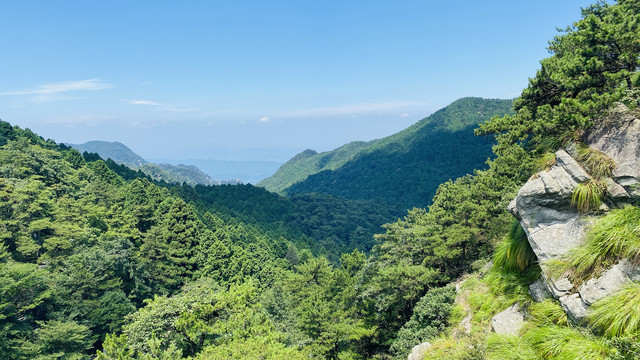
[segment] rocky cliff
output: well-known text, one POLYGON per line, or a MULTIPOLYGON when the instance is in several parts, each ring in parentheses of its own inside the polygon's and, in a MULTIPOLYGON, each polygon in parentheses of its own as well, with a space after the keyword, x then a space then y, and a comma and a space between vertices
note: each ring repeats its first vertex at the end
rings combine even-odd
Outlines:
POLYGON ((621 289, 623 285, 633 280, 640 280, 640 267, 624 258, 583 281, 575 283, 565 274, 559 276, 551 271, 549 264, 560 259, 570 251, 583 244, 591 224, 611 210, 640 202, 640 118, 636 112, 632 112, 622 105, 618 105, 607 117, 582 136, 580 145, 572 144, 555 152, 555 163, 547 170, 536 173, 520 190, 508 208, 516 217, 527 234, 528 240, 542 268, 542 278, 530 287, 530 292, 536 301, 540 301, 548 295, 559 301, 570 319, 575 323, 582 322, 593 303, 621 289), (575 193, 581 185, 597 182, 602 190, 595 208, 579 211, 575 205, 576 201, 575 193), (597 174, 593 167, 584 156, 585 152, 592 152, 613 163, 611 171, 597 174))

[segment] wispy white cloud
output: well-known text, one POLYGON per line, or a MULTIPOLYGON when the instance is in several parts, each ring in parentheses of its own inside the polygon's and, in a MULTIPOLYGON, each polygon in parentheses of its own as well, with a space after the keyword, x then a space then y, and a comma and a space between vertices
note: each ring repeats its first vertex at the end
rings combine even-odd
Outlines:
POLYGON ((269 122, 270 118, 265 116, 265 117, 260 118, 259 121, 264 123, 269 122))
POLYGON ((77 95, 70 95, 73 93, 105 89, 113 87, 111 84, 103 82, 98 79, 89 79, 85 80, 53 83, 38 85, 32 88, 20 90, 0 92, 0 96, 15 96, 24 99, 29 102, 34 103, 44 103, 59 100, 64 100, 77 99, 77 95))
POLYGON ((130 104, 137 105, 141 105, 158 106, 163 105, 159 103, 154 101, 146 100, 142 100, 126 99, 121 100, 130 104))
POLYGON ((103 82, 98 79, 89 79, 85 80, 54 83, 39 85, 33 88, 29 89, 14 91, 0 92, 0 96, 17 95, 51 95, 74 91, 100 90, 113 87, 113 85, 103 82))
POLYGON ((182 108, 169 107, 165 108, 166 111, 175 112, 190 112, 198 110, 197 108, 182 108))
POLYGON ((386 111, 400 109, 415 106, 425 105, 425 102, 407 101, 401 102, 389 102, 367 103, 361 103, 330 107, 306 109, 298 110, 281 114, 278 116, 287 118, 300 117, 320 117, 327 116, 350 115, 366 113, 378 113, 386 111))
POLYGON ((401 116, 399 117, 407 118, 405 117, 409 117, 409 114, 407 113, 403 113, 399 115, 401 116))
POLYGON ((125 102, 133 105, 137 105, 156 106, 161 108, 162 110, 170 112, 187 112, 196 111, 198 108, 182 108, 176 107, 172 105, 149 100, 125 99, 121 100, 125 102))

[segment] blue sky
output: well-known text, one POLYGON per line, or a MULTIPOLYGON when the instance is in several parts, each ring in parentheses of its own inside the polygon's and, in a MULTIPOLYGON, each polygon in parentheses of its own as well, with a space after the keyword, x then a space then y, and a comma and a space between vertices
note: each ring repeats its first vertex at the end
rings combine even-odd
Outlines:
POLYGON ((511 98, 518 96, 547 54, 547 41, 557 34, 556 27, 564 28, 580 18, 580 8, 588 6, 592 1, 347 1, 54 1, 2 1, 0 15, 0 118, 60 142, 80 143, 91 140, 121 141, 145 158, 184 159, 272 160, 283 161, 308 147, 322 152, 355 140, 368 140, 396 133, 459 97, 511 98))

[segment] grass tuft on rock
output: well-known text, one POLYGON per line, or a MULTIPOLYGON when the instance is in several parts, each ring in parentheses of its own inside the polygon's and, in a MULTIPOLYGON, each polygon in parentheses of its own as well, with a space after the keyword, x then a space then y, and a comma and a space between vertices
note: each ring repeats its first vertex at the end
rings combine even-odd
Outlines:
POLYGON ((553 165, 556 165, 556 157, 554 152, 545 152, 536 158, 534 164, 534 168, 537 170, 534 172, 546 171, 550 169, 553 165))
POLYGON ((596 179, 602 179, 607 177, 611 177, 611 175, 616 166, 615 161, 605 154, 598 150, 594 149, 580 143, 577 148, 577 159, 589 174, 596 179))
POLYGON ((521 337, 513 336, 501 336, 493 333, 487 340, 487 346, 485 359, 490 360, 529 360, 538 358, 532 346, 528 342, 523 341, 521 337))
POLYGON ((592 305, 592 312, 588 317, 589 324, 596 329, 599 329, 606 337, 622 337, 630 335, 638 335, 640 332, 640 283, 633 283, 628 285, 617 293, 600 300, 592 305))
POLYGON ((562 326, 566 326, 568 323, 567 315, 558 302, 548 299, 541 302, 531 304, 527 310, 531 322, 538 326, 558 325, 562 326))
POLYGON ((586 237, 585 244, 572 250, 561 260, 547 263, 551 276, 558 277, 569 272, 574 279, 583 279, 595 273, 600 269, 606 268, 623 258, 627 258, 636 263, 640 261, 640 207, 628 206, 622 209, 613 210, 593 224, 586 237))
POLYGON ((572 196, 571 205, 576 207, 581 212, 586 213, 598 209, 602 203, 603 190, 601 185, 598 181, 591 179, 583 183, 580 183, 574 190, 572 196))
POLYGON ((537 258, 531 247, 524 230, 521 226, 518 221, 514 219, 510 231, 497 246, 494 255, 494 265, 507 271, 515 271, 524 272, 532 265, 537 262, 537 258))

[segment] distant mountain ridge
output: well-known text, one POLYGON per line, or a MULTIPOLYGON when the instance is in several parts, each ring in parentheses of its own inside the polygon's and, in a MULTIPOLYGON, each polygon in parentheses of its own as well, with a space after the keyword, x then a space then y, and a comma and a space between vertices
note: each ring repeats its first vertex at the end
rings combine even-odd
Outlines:
POLYGON ((256 184, 260 181, 274 174, 283 163, 283 162, 259 160, 224 160, 208 159, 189 158, 185 159, 177 159, 173 160, 165 159, 146 159, 154 163, 168 163, 173 165, 180 164, 188 164, 193 165, 207 174, 211 174, 218 179, 234 179, 243 183, 247 183, 256 184))
POLYGON ((186 183, 190 185, 217 185, 225 183, 233 183, 233 181, 216 181, 207 174, 203 172, 195 166, 182 164, 178 165, 160 164, 150 163, 135 153, 125 145, 119 142, 95 141, 91 141, 81 144, 65 144, 82 152, 96 153, 104 159, 111 159, 115 162, 129 167, 133 169, 138 169, 155 180, 171 183, 186 183))
POLYGON ((474 136, 473 128, 494 116, 501 116, 512 112, 512 100, 473 98, 469 97, 457 100, 446 107, 421 120, 404 130, 384 138, 367 142, 353 142, 328 152, 318 153, 312 150, 305 150, 284 164, 273 176, 257 184, 269 190, 288 195, 313 192, 329 194, 351 199, 369 200, 377 199, 402 208, 423 207, 429 204, 439 184, 472 172, 485 166, 485 162, 491 155, 491 138, 474 136))
POLYGON ((97 141, 89 141, 82 144, 64 144, 74 148, 81 152, 96 153, 100 155, 104 159, 110 158, 117 163, 133 167, 138 167, 148 163, 145 159, 135 153, 125 145, 119 142, 97 141))

